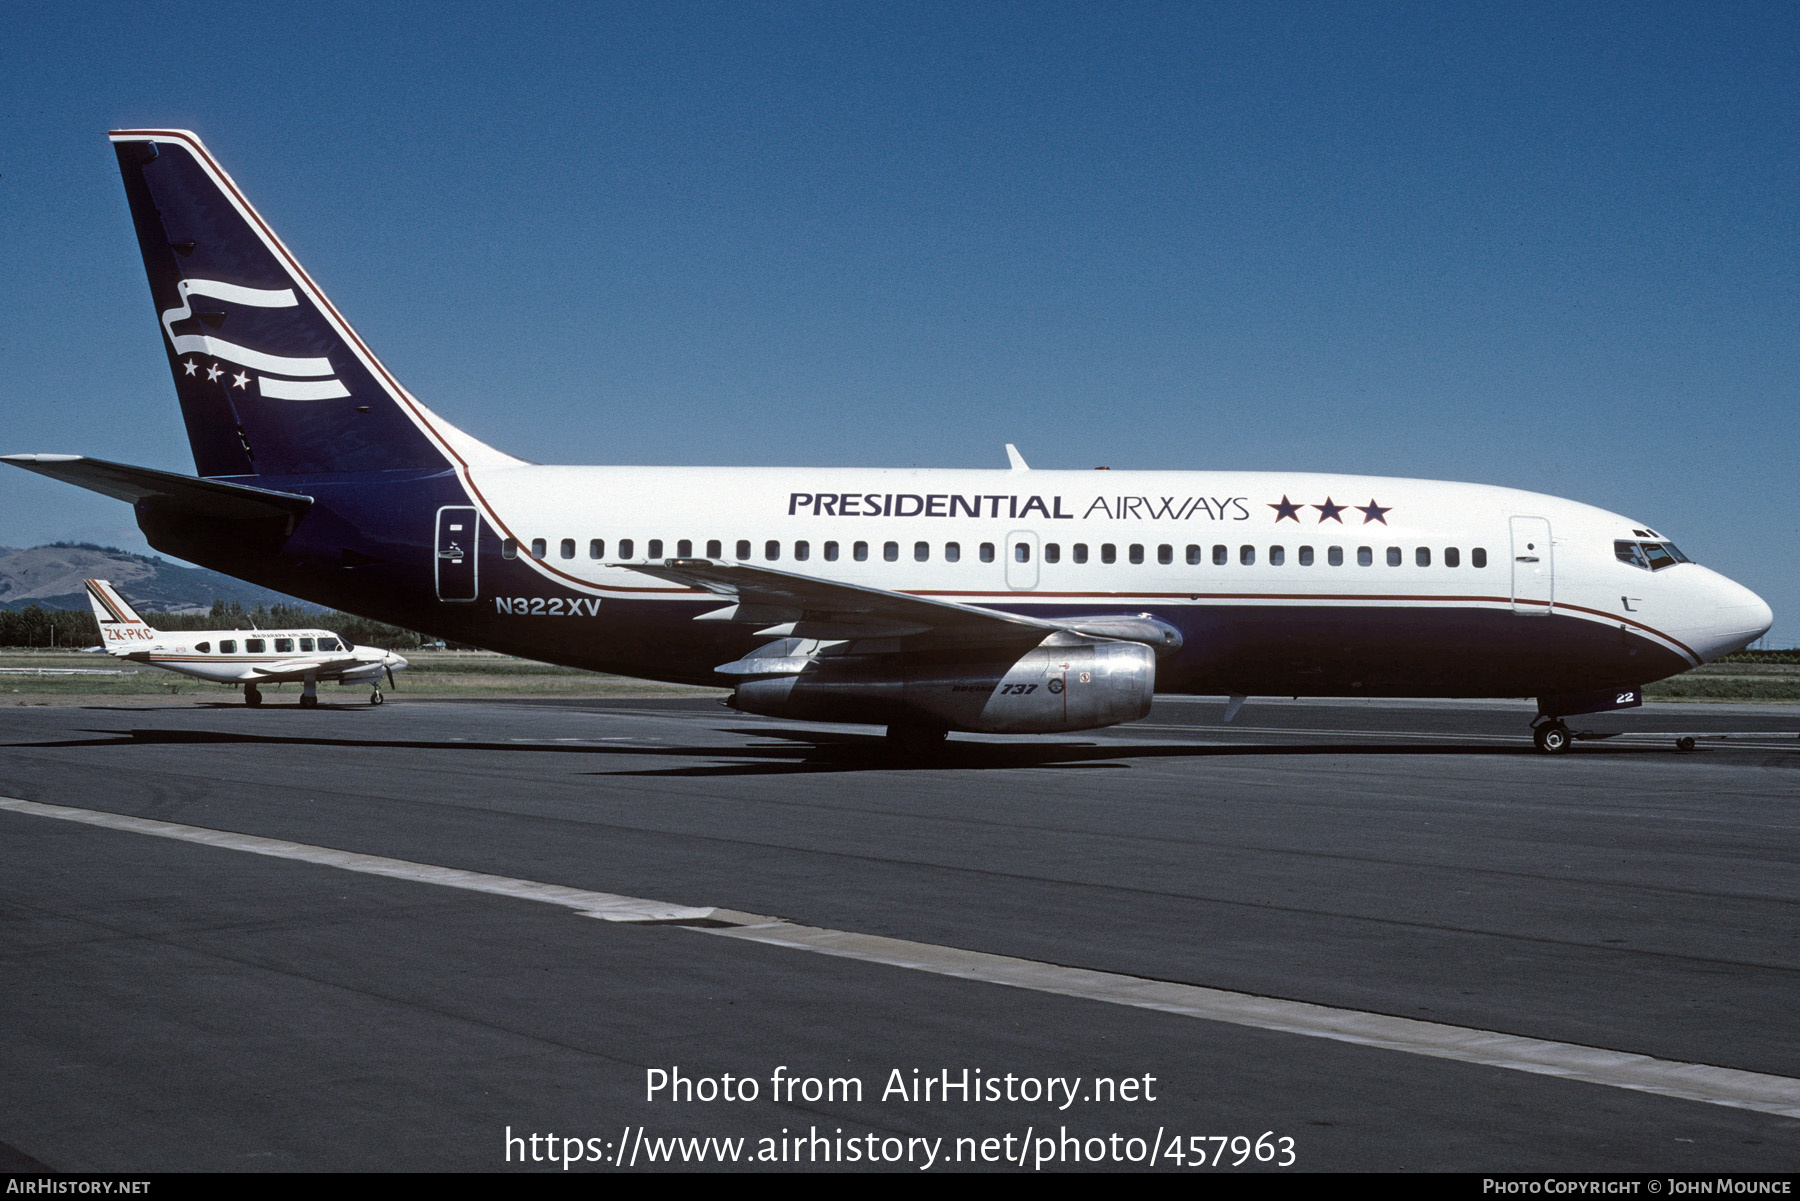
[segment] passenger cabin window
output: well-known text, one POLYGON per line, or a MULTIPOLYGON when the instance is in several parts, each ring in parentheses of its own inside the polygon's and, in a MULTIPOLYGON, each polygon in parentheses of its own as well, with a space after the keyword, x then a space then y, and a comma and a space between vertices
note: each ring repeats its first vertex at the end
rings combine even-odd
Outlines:
POLYGON ((835 541, 829 541, 824 544, 823 551, 823 556, 826 561, 831 562, 837 561, 839 557, 839 544, 835 541))
POLYGON ((314 639, 304 637, 299 639, 299 648, 302 653, 312 653, 314 650, 314 639))
POLYGON ((1241 565, 1249 566, 1255 564, 1256 560, 1256 552, 1254 546, 1250 545, 1241 545, 1239 553, 1239 560, 1241 565))
POLYGON ((722 540, 713 539, 706 542, 706 556, 711 559, 718 559, 723 557, 722 540))
POLYGON ((1386 561, 1388 566, 1393 567, 1397 567, 1401 565, 1403 559, 1401 548, 1395 547, 1388 547, 1386 554, 1386 561))
POLYGON ((1140 544, 1130 544, 1128 551, 1128 555, 1129 561, 1133 564, 1142 564, 1144 561, 1144 547, 1140 544))
MULTIPOLYGON (((322 637, 318 641, 318 649, 323 652, 336 652, 343 649, 335 638, 322 637)), ((222 643, 222 648, 229 648, 234 644, 222 643)))
POLYGON ((1023 563, 1029 562, 1031 558, 1031 549, 1029 544, 1025 542, 1020 542, 1015 544, 1014 548, 1014 558, 1016 562, 1023 563))
POLYGON ((1366 546, 1358 547, 1357 554, 1357 562, 1359 566, 1367 567, 1373 565, 1373 555, 1372 548, 1366 546))
MULTIPOLYGON (((223 654, 235 654, 237 649, 235 640, 221 640, 220 645, 220 652, 223 654)), ((331 650, 336 648, 327 648, 331 650)))
POLYGON ((652 539, 648 541, 647 552, 647 557, 651 559, 659 559, 663 557, 663 543, 661 539, 652 539))
POLYGON ((1314 549, 1310 546, 1301 546, 1298 551, 1298 562, 1300 566, 1306 567, 1314 565, 1314 549))
POLYGON ((1212 560, 1215 566, 1224 566, 1229 562, 1228 549, 1225 545, 1219 544, 1215 544, 1212 549, 1212 560))
POLYGON ((634 554, 634 541, 631 539, 621 539, 618 544, 618 552, 620 557, 626 559, 632 558, 634 554))
POLYGON ((560 556, 564 559, 574 559, 576 551, 576 544, 574 538, 563 538, 560 543, 560 556))
POLYGON ((294 647, 294 643, 292 638, 284 638, 278 637, 273 640, 274 644, 274 649, 276 653, 293 653, 294 647))
POLYGON ((1430 549, 1425 547, 1416 548, 1415 555, 1415 561, 1417 566, 1422 567, 1427 567, 1431 566, 1432 557, 1430 549))
POLYGON ((1101 545, 1100 552, 1101 561, 1105 564, 1112 564, 1116 562, 1117 556, 1116 548, 1114 544, 1108 543, 1101 545))
POLYGON ((956 542, 950 542, 945 544, 944 555, 946 561, 954 563, 960 561, 960 544, 956 542))
POLYGON ((1445 548, 1444 555, 1444 565, 1450 568, 1457 568, 1460 564, 1460 552, 1459 548, 1453 547, 1445 548))
POLYGON ((925 541, 916 541, 913 550, 913 557, 916 562, 925 562, 929 560, 929 543, 925 541))
POLYGON ((266 653, 266 644, 264 639, 247 639, 245 645, 246 653, 253 654, 261 654, 266 653))
POLYGON ((853 556, 854 560, 859 562, 866 561, 869 555, 869 548, 867 542, 859 541, 854 544, 853 551, 853 556))
POLYGON ((1060 543, 1047 543, 1044 547, 1044 551, 1043 558, 1045 563, 1056 563, 1060 561, 1061 553, 1060 543))
POLYGON ((195 644, 195 651, 201 653, 210 653, 211 649, 211 645, 209 641, 204 641, 195 644))
POLYGON ((1471 550, 1471 566, 1478 569, 1487 567, 1487 554, 1484 548, 1475 548, 1471 550))
POLYGON ((1165 565, 1172 564, 1173 560, 1173 547, 1168 544, 1160 544, 1157 550, 1157 560, 1159 564, 1165 565))
POLYGON ((798 561, 807 561, 810 556, 810 544, 806 541, 797 541, 794 546, 794 558, 798 561))
POLYGON ((541 538, 532 539, 531 548, 531 556, 536 559, 540 560, 546 558, 547 548, 547 544, 545 539, 541 538))
POLYGON ((1344 554, 1342 546, 1333 546, 1328 548, 1327 557, 1327 561, 1330 566, 1339 566, 1343 565, 1344 559, 1344 554))
POLYGON ((883 551, 883 555, 884 561, 891 562, 897 562, 899 558, 899 547, 897 542, 892 541, 884 542, 883 551))
POLYGON ((502 540, 501 548, 503 559, 510 560, 516 559, 518 554, 518 543, 516 539, 508 537, 502 540))
POLYGON ((1072 561, 1077 564, 1084 564, 1088 562, 1089 555, 1087 543, 1076 543, 1072 549, 1072 561))
POLYGON ((747 560, 751 558, 751 544, 749 540, 739 540, 736 545, 736 553, 735 557, 739 560, 747 560))
POLYGON ((995 548, 993 544, 985 542, 979 546, 979 557, 981 562, 986 563, 992 563, 995 559, 995 548))
POLYGON ((780 542, 777 540, 769 540, 765 542, 764 553, 765 560, 770 561, 774 561, 779 560, 781 552, 780 549, 780 542))
POLYGON ((1270 566, 1279 566, 1284 565, 1285 559, 1285 548, 1281 546, 1270 546, 1268 550, 1269 562, 1270 566))
POLYGON ((1199 545, 1193 544, 1188 544, 1186 548, 1186 562, 1190 565, 1200 565, 1202 562, 1202 549, 1199 545))
POLYGON ((598 560, 603 558, 605 554, 605 543, 603 539, 591 539, 588 548, 588 555, 591 560, 598 560))

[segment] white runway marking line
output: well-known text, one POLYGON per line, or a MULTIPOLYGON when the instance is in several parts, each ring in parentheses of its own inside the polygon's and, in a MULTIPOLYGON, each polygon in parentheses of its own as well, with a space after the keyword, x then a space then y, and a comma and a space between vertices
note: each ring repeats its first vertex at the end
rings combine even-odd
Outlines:
POLYGON ((799 925, 774 918, 717 908, 691 907, 80 808, 0 797, 0 809, 399 879, 557 905, 607 921, 694 924, 700 932, 946 976, 1256 1028, 1519 1071, 1789 1117, 1800 1117, 1800 1080, 1709 1065, 1663 1060, 1643 1055, 1087 969, 897 939, 799 925))

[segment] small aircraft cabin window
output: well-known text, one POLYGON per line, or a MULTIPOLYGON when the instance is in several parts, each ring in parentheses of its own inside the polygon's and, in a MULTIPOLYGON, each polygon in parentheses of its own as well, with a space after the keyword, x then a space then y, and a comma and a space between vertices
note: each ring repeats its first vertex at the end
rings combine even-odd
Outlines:
POLYGON ((588 557, 593 560, 598 560, 603 558, 605 554, 605 543, 603 539, 591 539, 588 548, 588 557))
MULTIPOLYGON (((321 637, 318 641, 318 649, 323 652, 336 652, 343 649, 335 638, 321 637)), ((222 648, 231 644, 222 643, 222 648)))
POLYGON ((1173 547, 1168 544, 1159 544, 1157 551, 1157 560, 1159 564, 1167 565, 1173 563, 1173 547))
POLYGON ((253 654, 261 654, 266 653, 266 644, 264 639, 247 639, 245 646, 246 653, 253 654))
POLYGON ((862 562, 867 560, 869 556, 869 548, 867 542, 859 541, 853 545, 853 557, 855 561, 862 562))
POLYGON ((1415 561, 1417 566, 1422 567, 1427 567, 1431 566, 1432 557, 1430 549, 1425 547, 1418 547, 1415 552, 1415 561))
POLYGON ((1487 553, 1484 548, 1475 548, 1471 550, 1471 566, 1478 569, 1487 567, 1487 553))
POLYGON ((518 543, 516 539, 508 537, 502 540, 501 551, 504 559, 513 560, 518 557, 518 543))
POLYGON ((1056 563, 1060 561, 1061 553, 1060 543, 1047 543, 1044 547, 1044 562, 1049 563, 1056 563))
POLYGON ((648 541, 647 552, 647 557, 651 559, 659 559, 663 557, 663 543, 661 539, 652 539, 648 541))
POLYGON ((984 542, 979 546, 979 557, 981 562, 986 563, 990 563, 994 561, 995 557, 995 549, 993 544, 984 542))
POLYGON ((1300 566, 1309 567, 1314 564, 1314 549, 1310 546, 1303 546, 1298 549, 1298 562, 1300 566))
POLYGON ((194 650, 199 653, 210 653, 211 649, 211 644, 207 640, 196 644, 194 650))
POLYGON ((925 541, 916 541, 913 550, 913 557, 916 562, 925 562, 929 560, 929 543, 925 541))
POLYGON ((1270 546, 1268 550, 1269 562, 1270 566, 1279 566, 1284 565, 1285 559, 1285 548, 1281 546, 1270 546))
POLYGON ((1228 548, 1222 544, 1215 544, 1212 549, 1212 560, 1215 566, 1223 566, 1227 564, 1229 559, 1228 548))
POLYGON ((634 553, 634 541, 631 539, 621 539, 618 544, 618 553, 621 558, 629 559, 633 557, 634 553))
POLYGON ((708 541, 706 545, 706 554, 708 558, 715 559, 723 558, 722 540, 713 539, 708 541))
POLYGON ((747 560, 751 558, 751 544, 749 540, 738 540, 735 548, 736 552, 735 557, 739 560, 747 560))
POLYGON ((950 542, 945 544, 944 555, 946 561, 954 563, 960 561, 960 544, 956 542, 950 542))
POLYGON ((831 562, 838 561, 840 550, 839 544, 835 541, 827 541, 823 547, 823 556, 826 561, 831 562))
POLYGON ((1117 556, 1116 548, 1114 544, 1109 543, 1101 545, 1101 561, 1105 564, 1112 564, 1116 562, 1117 556))
POLYGON ((220 645, 220 654, 236 654, 236 640, 221 640, 220 645))
POLYGON ((275 653, 289 654, 293 653, 294 647, 294 642, 292 638, 278 638, 273 639, 275 653))
POLYGON ((574 559, 576 551, 576 544, 574 538, 563 538, 560 543, 560 556, 564 559, 574 559))
POLYGON ((547 544, 545 539, 541 538, 532 539, 531 548, 531 557, 541 560, 545 558, 547 553, 547 544))
POLYGON ((1130 562, 1134 564, 1142 564, 1144 561, 1144 547, 1140 544, 1131 544, 1128 549, 1128 557, 1130 562))
POLYGON ((1444 549, 1444 565, 1450 568, 1457 568, 1460 564, 1460 549, 1452 546, 1444 549))
POLYGON ((676 553, 676 557, 683 558, 689 558, 693 557, 692 541, 687 539, 682 539, 677 542, 676 553))
POLYGON ((1076 543, 1072 549, 1072 561, 1077 564, 1084 564, 1088 562, 1089 555, 1087 543, 1076 543))
POLYGON ((1344 561, 1344 554, 1342 546, 1333 546, 1328 548, 1327 557, 1327 561, 1330 566, 1342 566, 1344 561))
POLYGON ((1193 544, 1188 544, 1186 548, 1186 562, 1190 565, 1200 565, 1202 562, 1202 549, 1199 545, 1193 544))
POLYGON ((299 648, 302 653, 313 653, 314 649, 314 639, 310 638, 299 638, 299 648))
POLYGON ((770 561, 774 561, 779 560, 781 555, 780 542, 777 540, 769 540, 765 542, 764 553, 765 560, 770 561))
POLYGON ((809 559, 810 555, 810 544, 806 541, 797 541, 794 546, 794 558, 798 561, 805 561, 809 559))
POLYGON ((1256 561, 1256 552, 1254 546, 1248 544, 1240 546, 1239 557, 1240 564, 1247 566, 1254 565, 1256 561))
POLYGON ((899 550, 898 543, 893 541, 884 542, 883 551, 883 555, 884 561, 891 562, 897 562, 899 558, 899 550))
POLYGON ((1373 565, 1373 555, 1372 548, 1366 546, 1358 547, 1357 554, 1357 562, 1359 566, 1367 567, 1373 565))

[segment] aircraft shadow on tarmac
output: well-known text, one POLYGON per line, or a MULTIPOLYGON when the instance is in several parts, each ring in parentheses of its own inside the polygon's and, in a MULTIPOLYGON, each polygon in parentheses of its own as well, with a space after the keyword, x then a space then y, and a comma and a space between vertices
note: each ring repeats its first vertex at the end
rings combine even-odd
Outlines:
POLYGON ((926 754, 901 754, 877 734, 757 727, 719 730, 759 741, 740 746, 694 745, 573 744, 544 741, 512 741, 375 739, 170 729, 86 730, 90 736, 2 745, 35 748, 98 748, 163 745, 323 746, 343 749, 550 754, 662 760, 679 759, 708 761, 680 766, 649 766, 585 773, 598 776, 692 777, 905 770, 1006 770, 1027 768, 1088 770, 1127 766, 1132 760, 1255 756, 1386 755, 1423 756, 1456 755, 1502 756, 1537 755, 1529 743, 1511 744, 1342 742, 1333 741, 1233 743, 983 742, 952 740, 926 754))

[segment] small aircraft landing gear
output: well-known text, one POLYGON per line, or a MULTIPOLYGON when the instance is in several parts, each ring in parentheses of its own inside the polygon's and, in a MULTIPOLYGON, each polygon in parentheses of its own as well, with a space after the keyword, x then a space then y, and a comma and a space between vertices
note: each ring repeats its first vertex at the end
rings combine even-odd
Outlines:
POLYGON ((1533 732, 1534 744, 1539 751, 1548 754, 1557 755, 1566 752, 1573 740, 1573 736, 1566 725, 1559 719, 1550 719, 1534 726, 1533 732))
POLYGON ((259 707, 263 701, 260 691, 255 683, 246 683, 244 687, 244 702, 247 707, 259 707))
POLYGON ((382 692, 378 686, 372 690, 372 692, 368 702, 372 705, 378 706, 384 703, 384 697, 382 692))
POLYGON ((304 680, 302 694, 299 701, 300 706, 304 708, 313 708, 318 706, 317 685, 316 679, 309 676, 304 680))

